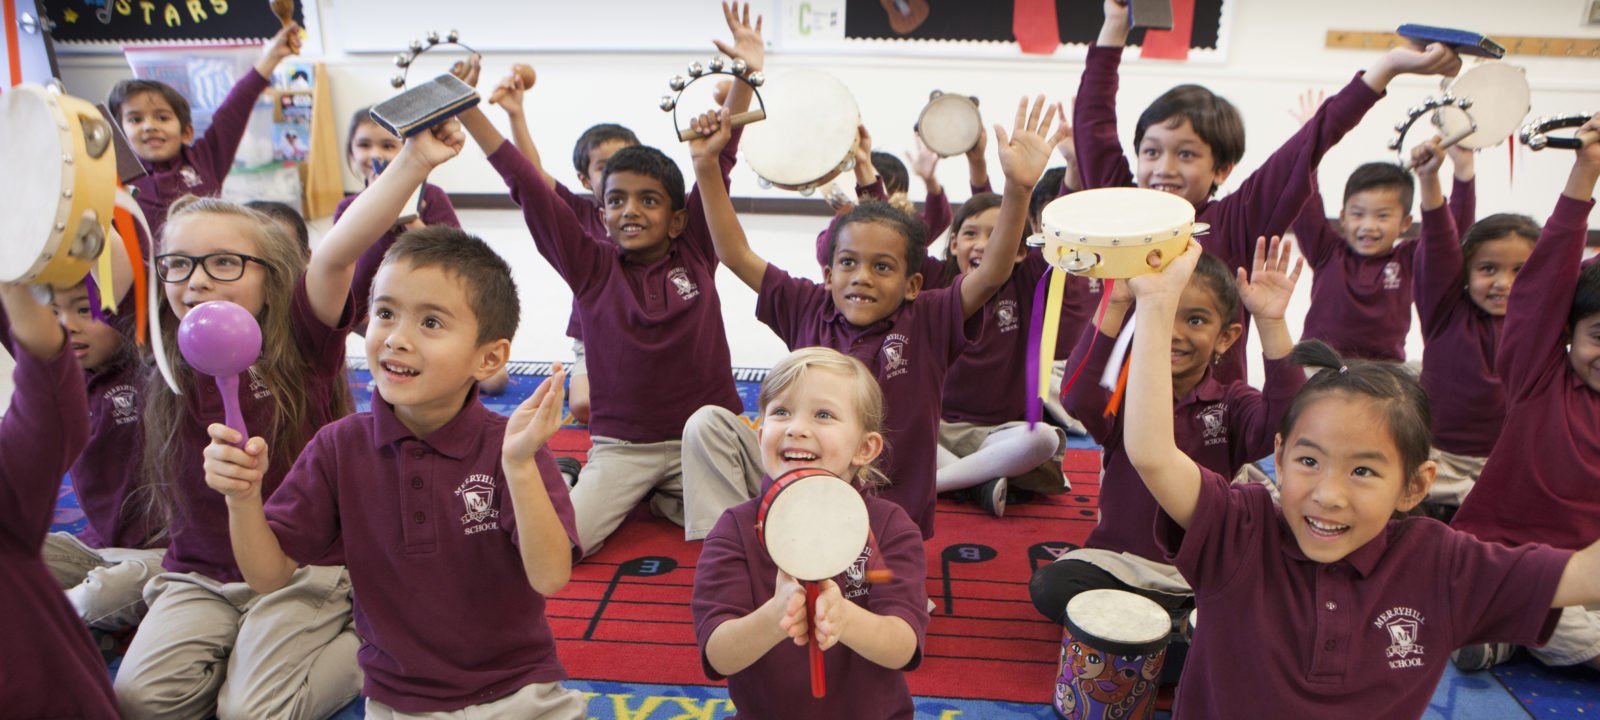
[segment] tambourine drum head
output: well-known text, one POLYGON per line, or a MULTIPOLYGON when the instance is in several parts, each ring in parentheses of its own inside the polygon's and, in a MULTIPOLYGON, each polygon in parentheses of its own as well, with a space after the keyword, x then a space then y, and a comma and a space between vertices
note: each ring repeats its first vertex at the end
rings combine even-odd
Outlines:
POLYGON ((1531 109, 1530 89, 1523 68, 1498 61, 1482 63, 1465 72, 1450 85, 1449 93, 1458 98, 1472 99, 1471 107, 1465 111, 1453 106, 1443 107, 1437 111, 1442 137, 1450 137, 1471 127, 1475 121, 1478 128, 1459 142, 1462 147, 1476 150, 1496 146, 1520 128, 1531 109))
POLYGON ((857 104, 847 87, 833 76, 818 71, 800 70, 769 77, 759 90, 766 109, 766 120, 745 127, 741 148, 746 162, 757 175, 776 185, 794 187, 818 184, 832 176, 849 157, 855 144, 860 117, 857 104))
POLYGON ((981 116, 977 107, 968 98, 946 94, 933 99, 924 109, 919 119, 917 130, 927 148, 942 157, 948 157, 965 153, 975 147, 983 131, 981 116))
POLYGON ((1119 654, 1124 653, 1108 649, 1120 646, 1158 646, 1165 643, 1172 630, 1172 622, 1167 612, 1151 599, 1118 589, 1087 590, 1074 596, 1067 604, 1066 615, 1071 625, 1092 637, 1077 637, 1098 649, 1119 654))
POLYGON ((801 581, 816 581, 831 578, 845 571, 857 560, 867 543, 868 521, 865 504, 858 491, 846 482, 832 476, 813 476, 800 479, 785 487, 769 507, 763 522, 763 540, 776 566, 801 581))
POLYGON ((47 104, 42 92, 28 92, 19 87, 0 93, 0 126, 6 129, 5 137, 0 140, 0 281, 11 282, 27 277, 41 260, 50 258, 48 250, 64 189, 72 186, 62 157, 73 154, 73 148, 62 148, 56 115, 47 104))
POLYGON ((1047 234, 1058 231, 1062 240, 1073 241, 1080 237, 1090 238, 1087 244, 1111 246, 1109 242, 1098 242, 1096 238, 1118 238, 1124 246, 1133 241, 1142 242, 1146 235, 1157 235, 1156 241, 1166 239, 1175 227, 1187 230, 1194 217, 1194 207, 1182 197, 1161 191, 1137 188, 1105 188, 1076 192, 1052 201, 1042 210, 1041 219, 1047 234))

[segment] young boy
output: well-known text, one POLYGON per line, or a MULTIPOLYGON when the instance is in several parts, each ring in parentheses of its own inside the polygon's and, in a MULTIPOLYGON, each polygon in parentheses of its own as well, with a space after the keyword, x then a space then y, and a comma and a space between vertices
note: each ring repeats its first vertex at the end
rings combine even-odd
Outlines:
POLYGON ((281 61, 298 50, 300 26, 292 22, 281 29, 266 45, 252 73, 246 72, 215 111, 211 127, 196 141, 188 101, 172 87, 154 80, 124 80, 112 88, 107 101, 109 110, 119 121, 131 147, 148 174, 132 183, 132 191, 157 238, 171 203, 184 195, 217 196, 231 167, 256 99, 268 87, 272 73, 281 61))
MULTIPOLYGON (((875 373, 885 398, 888 484, 879 494, 903 507, 927 538, 934 535, 935 464, 941 392, 949 365, 978 337, 983 321, 980 310, 1010 276, 1012 262, 987 263, 955 280, 949 288, 922 291, 921 263, 927 249, 922 222, 881 202, 862 205, 836 220, 830 243, 832 263, 824 269, 824 284, 790 276, 752 251, 735 213, 725 185, 717 185, 714 168, 730 137, 725 118, 709 114, 695 119, 696 127, 709 136, 690 145, 718 258, 758 295, 757 316, 793 349, 821 344, 854 356, 875 373)), ((685 454, 708 459, 735 457, 735 464, 712 465, 708 472, 686 472, 686 496, 731 507, 756 493, 762 471, 754 430, 714 409, 699 411, 685 428, 685 454)), ((1029 117, 1026 98, 1018 107, 1013 139, 996 127, 1007 184, 989 253, 1002 257, 1015 257, 1022 235, 1029 192, 1041 173, 1055 142, 1044 138, 1054 119, 1054 108, 1044 112, 1041 97, 1029 117)))
POLYGON ((564 675, 544 613, 544 597, 563 587, 580 552, 565 485, 544 442, 560 422, 560 369, 508 420, 474 400, 475 386, 505 365, 521 308, 508 266, 482 241, 447 225, 408 231, 396 241, 375 278, 366 352, 375 376, 373 410, 338 420, 319 431, 264 508, 259 492, 268 450, 259 437, 239 449, 237 432, 212 424, 206 465, 208 485, 227 496, 232 544, 247 582, 260 593, 280 587, 296 568, 341 545, 351 574, 368 716, 456 711, 475 706, 517 717, 573 717, 586 707, 581 693, 558 686, 564 675), (469 624, 438 621, 471 616, 469 624))
MULTIPOLYGON (((642 146, 623 147, 608 159, 600 184, 609 244, 586 234, 582 222, 542 175, 475 107, 462 114, 463 123, 508 185, 524 216, 537 248, 573 289, 587 344, 596 349, 587 359, 594 382, 590 431, 594 444, 572 495, 581 547, 593 554, 641 499, 652 492, 651 511, 685 527, 686 540, 702 540, 727 505, 702 506, 683 497, 680 439, 686 419, 701 405, 715 405, 737 414, 743 407, 735 389, 715 278, 717 260, 698 201, 699 188, 690 194, 686 208, 681 172, 661 151, 642 146)), ((737 3, 723 12, 735 44, 716 43, 720 50, 759 71, 764 55, 758 21, 751 26, 747 5, 741 19, 737 3)), ((733 113, 742 111, 753 97, 747 85, 737 82, 726 100, 733 113)), ((732 143, 719 157, 724 182, 735 161, 732 143)))
MULTIPOLYGON (((1199 239, 1205 249, 1221 257, 1232 269, 1249 265, 1256 237, 1283 235, 1312 193, 1311 176, 1327 150, 1346 134, 1378 100, 1393 77, 1406 73, 1454 75, 1461 62, 1452 49, 1435 43, 1423 51, 1409 45, 1393 48, 1320 107, 1312 118, 1234 192, 1220 201, 1212 199, 1216 189, 1226 181, 1244 152, 1243 123, 1233 105, 1197 84, 1176 86, 1150 104, 1138 120, 1133 141, 1138 164, 1130 170, 1117 134, 1116 100, 1118 68, 1129 27, 1129 0, 1104 0, 1105 19, 1096 46, 1090 48, 1074 108, 1075 142, 1086 188, 1137 186, 1179 194, 1195 206, 1197 221, 1210 224, 1210 232, 1199 239)), ((1223 383, 1245 379, 1245 353, 1249 319, 1242 313, 1238 321, 1246 330, 1217 366, 1217 379, 1223 383)))
POLYGON ((82 371, 67 349, 67 335, 24 285, 0 284, 0 301, 12 323, 6 336, 18 362, 14 374, 15 391, 0 427, 0 491, 6 499, 0 507, 0 577, 6 577, 7 610, 0 614, 0 637, 5 637, 9 658, 0 678, 0 712, 13 717, 117 718, 118 713, 103 660, 77 616, 39 556, 58 494, 60 478, 86 444, 89 430, 88 403, 82 371))
MULTIPOLYGON (((1595 450, 1600 444, 1600 262, 1580 267, 1600 164, 1600 144, 1579 150, 1566 186, 1512 289, 1494 366, 1508 397, 1504 428, 1476 483, 1452 521, 1452 526, 1488 541, 1510 545, 1537 542, 1567 549, 1581 549, 1600 538, 1600 456, 1595 450)), ((1549 643, 1529 651, 1544 664, 1600 666, 1600 608, 1566 607, 1549 643)), ((1464 647, 1454 659, 1463 670, 1485 669, 1510 657, 1510 646, 1464 647)), ((1582 129, 1600 130, 1599 113, 1582 129)))

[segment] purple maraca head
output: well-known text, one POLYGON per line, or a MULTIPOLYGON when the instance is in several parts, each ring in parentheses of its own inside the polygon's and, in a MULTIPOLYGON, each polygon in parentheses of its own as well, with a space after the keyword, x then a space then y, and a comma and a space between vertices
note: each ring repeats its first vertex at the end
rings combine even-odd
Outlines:
POLYGON ((260 327, 255 317, 239 305, 226 301, 210 301, 193 307, 182 320, 177 335, 178 347, 187 363, 201 373, 216 377, 235 376, 249 368, 260 355, 262 343, 260 327))

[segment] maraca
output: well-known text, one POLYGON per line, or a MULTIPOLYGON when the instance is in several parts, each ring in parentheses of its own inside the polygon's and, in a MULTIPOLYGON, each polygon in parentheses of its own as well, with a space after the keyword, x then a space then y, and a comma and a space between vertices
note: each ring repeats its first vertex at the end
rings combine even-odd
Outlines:
POLYGON ((201 373, 213 376, 224 401, 226 424, 240 434, 242 446, 249 436, 241 413, 238 396, 238 376, 249 368, 260 355, 262 342, 258 321, 243 307, 229 301, 210 301, 193 307, 181 322, 177 336, 179 350, 188 364, 201 373))

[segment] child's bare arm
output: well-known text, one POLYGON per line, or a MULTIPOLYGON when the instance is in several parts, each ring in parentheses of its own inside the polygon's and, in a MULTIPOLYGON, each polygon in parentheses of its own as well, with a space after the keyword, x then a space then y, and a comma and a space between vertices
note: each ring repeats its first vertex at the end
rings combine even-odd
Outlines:
POLYGON ((1192 241, 1183 255, 1175 259, 1161 272, 1132 278, 1129 282, 1137 301, 1136 314, 1138 327, 1156 330, 1135 332, 1132 346, 1125 407, 1125 427, 1138 429, 1124 434, 1125 447, 1131 463, 1163 510, 1181 527, 1189 528, 1199 500, 1201 476, 1198 466, 1175 443, 1174 436, 1170 329, 1173 325, 1179 301, 1201 253, 1199 246, 1192 241))
POLYGON ((844 598, 835 582, 827 579, 822 586, 816 605, 816 627, 812 633, 812 640, 820 642, 819 647, 825 651, 840 642, 871 662, 890 669, 901 669, 910 662, 917 650, 917 633, 903 618, 890 615, 879 615, 844 598))
POLYGON ((207 428, 212 441, 204 451, 205 481, 209 487, 225 496, 228 509, 230 539, 236 562, 247 583, 257 593, 268 593, 283 587, 298 567, 297 563, 283 551, 265 516, 260 486, 270 464, 266 443, 261 437, 251 437, 242 449, 234 444, 242 439, 238 432, 225 425, 214 423, 207 428))
POLYGON ((11 327, 11 331, 21 348, 38 359, 47 360, 56 357, 65 346, 67 336, 47 305, 39 303, 27 286, 19 283, 0 283, 0 299, 11 327))
POLYGON ((256 72, 264 78, 270 79, 279 64, 287 57, 297 52, 300 47, 301 28, 298 23, 291 22, 280 29, 264 46, 263 53, 254 67, 256 72))
MULTIPOLYGON (((942 192, 942 187, 936 178, 936 168, 940 158, 938 154, 928 149, 922 140, 920 136, 914 136, 914 143, 912 149, 908 152, 909 167, 912 173, 922 180, 929 195, 935 195, 942 192)), ((980 139, 985 134, 980 133, 980 139)))
POLYGON ((1237 283, 1243 305, 1252 316, 1258 329, 1264 357, 1275 360, 1287 357, 1293 349, 1294 339, 1286 324, 1285 314, 1302 267, 1302 259, 1296 258, 1291 271, 1289 263, 1291 245, 1275 235, 1270 241, 1264 237, 1258 238, 1252 272, 1247 276, 1243 268, 1237 268, 1237 283))
POLYGON ((1567 563, 1558 583, 1551 608, 1591 605, 1600 602, 1600 540, 1574 554, 1567 563))
MULTIPOLYGON (((969 173, 969 185, 975 194, 982 189, 986 190, 991 187, 988 172, 986 155, 987 143, 987 133, 980 133, 976 145, 964 154, 967 160, 969 173)), ((1060 118, 1063 124, 1067 124, 1067 117, 1063 114, 1060 118)), ((1059 103, 1055 109, 1060 110, 1059 103)))
POLYGON ((493 103, 498 105, 506 112, 512 133, 512 141, 517 148, 538 171, 545 183, 553 190, 559 182, 543 168, 541 158, 527 125, 524 109, 524 95, 527 89, 521 76, 515 72, 502 80, 494 93, 500 97, 493 103))
MULTIPOLYGON (((1565 196, 1576 200, 1587 201, 1591 199, 1600 173, 1600 143, 1592 143, 1577 151, 1573 168, 1563 192, 1565 196)), ((1592 118, 1579 128, 1579 134, 1587 132, 1600 132, 1600 113, 1596 113, 1592 118)))
POLYGON ((716 113, 707 113, 693 119, 692 124, 704 137, 690 142, 691 154, 709 231, 719 260, 750 288, 759 292, 768 263, 753 251, 738 219, 722 176, 719 155, 731 137, 731 127, 727 121, 730 112, 726 108, 716 113))
POLYGON ((1405 74, 1455 76, 1461 67, 1461 59, 1453 49, 1440 43, 1432 43, 1423 48, 1412 45, 1401 45, 1394 47, 1365 72, 1361 79, 1374 91, 1382 93, 1395 77, 1405 74))
POLYGON ((705 653, 708 662, 720 675, 729 676, 744 670, 757 661, 781 641, 793 638, 797 644, 804 644, 808 628, 806 621, 804 589, 793 579, 779 570, 774 596, 745 616, 724 622, 716 627, 706 642, 705 653))
POLYGON ((1104 0, 1104 19, 1102 27, 1096 41, 1096 46, 1113 47, 1121 47, 1125 45, 1127 36, 1131 26, 1129 0, 1104 0))
POLYGON ((431 170, 459 153, 465 141, 458 122, 448 121, 408 139, 393 163, 350 205, 313 255, 306 271, 306 290, 313 310, 320 320, 331 327, 338 323, 350 292, 356 264, 364 252, 390 229, 400 214, 406 201, 421 184, 431 170))
POLYGON ((550 498, 537 463, 537 453, 560 427, 563 389, 567 373, 557 362, 551 375, 514 411, 507 424, 502 451, 502 463, 507 475, 520 540, 519 549, 525 572, 532 587, 544 596, 562 590, 570 578, 572 559, 571 543, 550 498))

